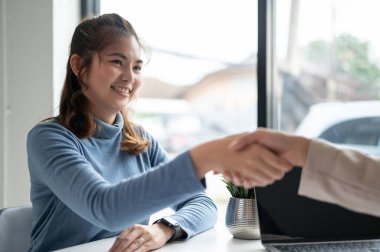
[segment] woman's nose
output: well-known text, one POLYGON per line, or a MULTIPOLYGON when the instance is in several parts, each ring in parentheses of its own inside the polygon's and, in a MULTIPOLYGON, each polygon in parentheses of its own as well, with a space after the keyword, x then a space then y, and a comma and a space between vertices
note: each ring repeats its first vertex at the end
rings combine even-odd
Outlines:
POLYGON ((123 71, 122 80, 128 82, 133 82, 134 80, 134 73, 132 69, 126 69, 123 71))

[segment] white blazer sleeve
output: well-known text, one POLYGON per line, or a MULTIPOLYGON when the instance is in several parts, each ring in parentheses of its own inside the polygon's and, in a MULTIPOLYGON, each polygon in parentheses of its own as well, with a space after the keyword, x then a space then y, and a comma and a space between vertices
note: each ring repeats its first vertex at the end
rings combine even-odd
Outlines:
POLYGON ((367 156, 356 151, 344 149, 338 149, 321 140, 312 140, 310 146, 307 160, 302 172, 299 190, 299 194, 308 197, 319 200, 336 204, 355 211, 380 217, 380 159, 367 156))

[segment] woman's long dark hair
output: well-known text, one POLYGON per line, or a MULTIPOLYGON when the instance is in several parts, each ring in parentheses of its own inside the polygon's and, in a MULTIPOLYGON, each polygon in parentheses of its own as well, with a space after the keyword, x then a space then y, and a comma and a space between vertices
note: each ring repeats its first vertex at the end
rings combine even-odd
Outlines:
MULTIPOLYGON (((69 58, 67 64, 67 69, 66 76, 60 99, 59 115, 55 119, 65 127, 71 131, 79 138, 83 138, 92 136, 97 126, 96 122, 93 116, 90 112, 90 104, 88 100, 82 92, 82 87, 86 87, 83 77, 90 66, 94 55, 99 53, 109 45, 116 42, 124 37, 134 36, 136 39, 141 49, 145 49, 131 24, 126 20, 116 14, 104 14, 104 15, 83 21, 75 29, 71 42, 69 58), (79 55, 81 59, 78 75, 76 76, 70 66, 70 57, 75 54, 79 55)), ((138 154, 144 151, 149 144, 147 140, 142 137, 139 128, 128 120, 127 109, 125 108, 121 111, 124 121, 123 138, 121 144, 121 149, 133 154, 138 154)))

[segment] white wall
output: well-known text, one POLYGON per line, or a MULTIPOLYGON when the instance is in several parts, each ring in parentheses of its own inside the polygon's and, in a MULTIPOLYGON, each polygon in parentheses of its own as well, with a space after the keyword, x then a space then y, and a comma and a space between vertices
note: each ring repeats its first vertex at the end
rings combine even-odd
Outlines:
POLYGON ((26 143, 26 137, 29 130, 41 120, 53 114, 54 107, 57 103, 54 99, 59 92, 63 80, 65 65, 65 55, 67 58, 68 46, 73 31, 79 20, 79 0, 39 0, 35 1, 25 0, 0 0, 0 87, 0 189, 0 207, 28 204, 30 186, 27 166, 26 143))
POLYGON ((6 144, 5 143, 5 114, 6 98, 4 94, 6 93, 5 86, 6 77, 5 72, 5 52, 4 35, 5 17, 4 12, 5 14, 5 0, 0 0, 0 206, 3 206, 5 193, 2 189, 5 177, 5 169, 4 169, 6 161, 5 158, 5 149, 6 144))

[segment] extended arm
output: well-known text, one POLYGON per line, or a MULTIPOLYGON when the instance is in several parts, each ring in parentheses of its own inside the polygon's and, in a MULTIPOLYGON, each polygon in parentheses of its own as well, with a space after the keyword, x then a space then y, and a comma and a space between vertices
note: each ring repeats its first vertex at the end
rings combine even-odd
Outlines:
POLYGON ((143 220, 149 215, 170 205, 174 205, 203 191, 204 187, 196 177, 190 156, 187 152, 180 155, 171 161, 159 165, 146 173, 123 180, 116 184, 111 184, 95 171, 91 165, 83 156, 79 145, 75 142, 75 138, 67 136, 58 125, 49 128, 37 127, 28 135, 28 159, 30 171, 35 184, 44 184, 67 206, 81 217, 101 228, 112 231, 119 231, 126 227, 143 220))

